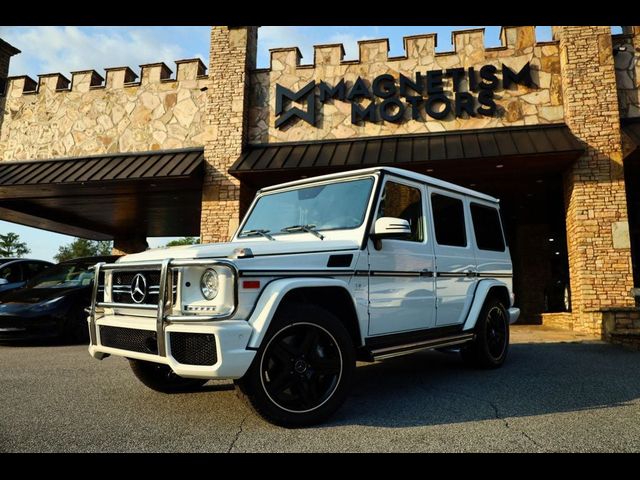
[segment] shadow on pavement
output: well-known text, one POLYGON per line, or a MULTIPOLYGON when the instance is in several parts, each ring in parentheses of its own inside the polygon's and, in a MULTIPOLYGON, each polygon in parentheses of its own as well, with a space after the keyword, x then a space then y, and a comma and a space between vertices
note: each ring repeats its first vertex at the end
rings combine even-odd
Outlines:
POLYGON ((619 406, 640 398, 640 354, 605 344, 553 343, 541 344, 511 344, 509 356, 502 368, 495 370, 477 370, 466 367, 456 353, 424 352, 371 364, 358 365, 353 392, 345 404, 325 427, 350 424, 383 427, 405 427, 447 424, 500 418, 550 414, 619 406))

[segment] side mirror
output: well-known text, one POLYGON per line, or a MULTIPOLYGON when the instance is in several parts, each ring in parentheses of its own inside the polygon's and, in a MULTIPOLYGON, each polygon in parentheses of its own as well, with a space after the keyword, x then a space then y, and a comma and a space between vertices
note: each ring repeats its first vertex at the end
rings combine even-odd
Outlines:
POLYGON ((405 219, 390 217, 381 217, 376 220, 374 226, 371 236, 374 241, 374 245, 377 250, 381 249, 381 240, 384 238, 400 238, 411 235, 411 228, 409 222, 405 219))
POLYGON ((8 284, 10 282, 5 278, 0 278, 0 286, 8 284))

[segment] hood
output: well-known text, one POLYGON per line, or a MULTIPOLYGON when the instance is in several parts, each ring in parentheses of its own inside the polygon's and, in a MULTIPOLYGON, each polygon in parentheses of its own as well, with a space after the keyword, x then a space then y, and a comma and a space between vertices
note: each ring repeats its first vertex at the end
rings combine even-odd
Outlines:
POLYGON ((30 308, 37 304, 65 296, 69 296, 74 293, 83 291, 88 287, 75 287, 73 288, 46 288, 40 289, 24 288, 8 292, 0 296, 0 313, 15 313, 21 310, 30 308))
POLYGON ((116 263, 121 263, 137 261, 149 261, 169 258, 180 259, 203 258, 228 258, 237 248, 250 248, 254 256, 274 255, 282 255, 309 252, 322 252, 338 250, 359 249, 359 243, 354 240, 337 240, 285 241, 281 240, 271 241, 265 239, 264 241, 258 240, 232 242, 157 248, 134 254, 128 255, 119 259, 116 263))

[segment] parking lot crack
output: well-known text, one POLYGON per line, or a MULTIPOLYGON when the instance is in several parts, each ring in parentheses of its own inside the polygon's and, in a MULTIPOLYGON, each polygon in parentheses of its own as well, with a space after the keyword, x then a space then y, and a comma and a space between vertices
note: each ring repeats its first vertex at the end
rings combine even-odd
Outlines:
MULTIPOLYGON (((502 421, 507 429, 512 430, 511 426, 506 418, 502 417, 499 412, 497 405, 491 401, 487 401, 494 411, 495 418, 502 421)), ((539 448, 543 447, 531 437, 524 431, 520 429, 519 433, 529 441, 539 448)))
POLYGON ((248 413, 241 421, 239 425, 238 430, 227 451, 227 453, 231 453, 234 447, 243 431, 244 425, 249 416, 248 413))

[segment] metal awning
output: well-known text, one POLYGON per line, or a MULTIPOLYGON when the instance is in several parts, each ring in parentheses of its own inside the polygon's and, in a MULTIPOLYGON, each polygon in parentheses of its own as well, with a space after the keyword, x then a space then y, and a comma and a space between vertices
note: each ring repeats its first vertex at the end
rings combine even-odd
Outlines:
POLYGON ((202 146, 185 149, 103 155, 61 159, 0 162, 0 219, 66 234, 101 240, 122 236, 127 237, 134 235, 155 236, 193 235, 198 236, 199 232, 204 153, 202 146))
POLYGON ((322 141, 253 145, 237 160, 229 170, 232 175, 255 186, 263 186, 274 180, 274 173, 280 181, 291 178, 380 165, 395 166, 424 172, 435 169, 442 173, 453 169, 470 176, 481 173, 494 164, 499 164, 514 169, 536 172, 561 171, 584 151, 584 146, 571 132, 565 124, 542 125, 471 130, 322 141))

